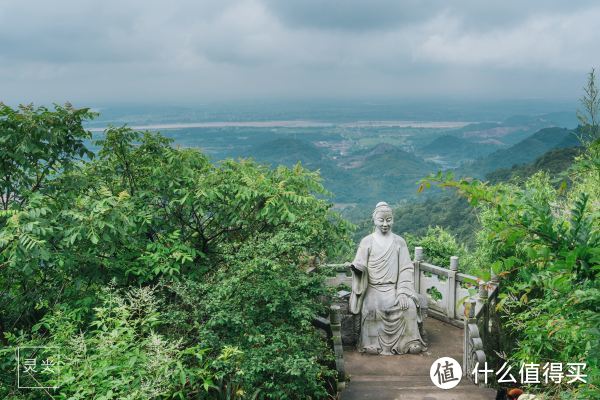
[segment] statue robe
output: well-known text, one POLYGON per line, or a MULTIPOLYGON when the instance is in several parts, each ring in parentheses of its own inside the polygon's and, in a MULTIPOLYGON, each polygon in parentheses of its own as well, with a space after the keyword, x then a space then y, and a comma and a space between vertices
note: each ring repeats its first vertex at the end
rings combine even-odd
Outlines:
POLYGON ((420 334, 418 325, 422 320, 419 300, 414 288, 414 269, 406 243, 401 237, 390 232, 394 239, 387 245, 380 245, 372 234, 362 239, 353 262, 353 272, 352 289, 349 306, 351 314, 360 314, 361 322, 361 329, 358 345, 358 350, 387 355, 408 353, 410 345, 417 343, 425 349, 426 345, 420 334), (408 299, 408 309, 402 311, 397 303, 397 297, 403 293, 408 299))

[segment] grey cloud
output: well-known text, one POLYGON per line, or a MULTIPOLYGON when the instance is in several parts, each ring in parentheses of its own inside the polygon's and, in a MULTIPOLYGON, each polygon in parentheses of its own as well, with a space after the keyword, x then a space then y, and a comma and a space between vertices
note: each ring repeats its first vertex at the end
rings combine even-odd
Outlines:
POLYGON ((593 29, 600 14, 600 7, 591 2, 533 1, 526 2, 463 0, 452 1, 382 0, 365 1, 267 0, 230 0, 165 2, 160 0, 115 1, 63 0, 36 3, 18 0, 0 2, 0 85, 4 101, 49 101, 172 100, 176 101, 279 96, 295 97, 457 95, 546 95, 569 96, 579 92, 585 72, 600 64, 599 55, 592 51, 600 41, 600 31, 593 29))
POLYGON ((331 0, 327 1, 317 0, 291 0, 287 1, 271 0, 266 0, 269 9, 285 23, 293 27, 305 27, 329 30, 341 29, 350 31, 383 30, 420 22, 435 13, 435 8, 432 9, 432 4, 439 5, 439 1, 430 2, 418 0, 331 0))
POLYGON ((561 0, 514 0, 496 1, 474 0, 335 0, 263 0, 269 9, 284 23, 295 28, 313 28, 327 30, 362 31, 395 29, 408 26, 414 26, 444 14, 450 15, 461 21, 464 29, 486 30, 510 27, 520 23, 534 14, 557 14, 571 12, 597 4, 596 0, 565 1, 561 0))
POLYGON ((136 0, 123 2, 110 0, 100 2, 91 0, 66 0, 43 3, 10 0, 0 4, 0 58, 13 60, 20 59, 27 61, 68 62, 120 63, 161 58, 161 52, 172 47, 180 47, 185 41, 185 29, 211 20, 221 14, 235 0, 223 0, 214 2, 186 0, 169 3, 158 0, 136 0))
POLYGON ((457 0, 440 4, 440 8, 446 13, 460 20, 463 28, 466 32, 473 31, 479 32, 484 31, 490 31, 513 28, 534 17, 541 16, 569 14, 590 8, 598 4, 596 0, 579 0, 575 1, 555 0, 530 0, 524 1, 516 0, 494 1, 468 0, 457 0))

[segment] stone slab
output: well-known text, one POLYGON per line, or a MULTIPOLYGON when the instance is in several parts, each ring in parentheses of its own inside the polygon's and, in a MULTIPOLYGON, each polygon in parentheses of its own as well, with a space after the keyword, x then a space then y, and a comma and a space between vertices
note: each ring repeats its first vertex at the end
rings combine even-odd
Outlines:
POLYGON ((407 354, 396 356, 384 356, 361 354, 350 348, 345 350, 344 355, 346 370, 350 377, 350 381, 342 394, 342 400, 376 399, 381 400, 452 400, 492 400, 496 398, 496 390, 478 387, 464 378, 458 386, 452 389, 444 390, 437 388, 431 381, 429 377, 429 370, 434 361, 441 357, 452 357, 462 364, 463 330, 432 318, 426 318, 425 323, 425 328, 429 345, 428 351, 417 355, 407 354))

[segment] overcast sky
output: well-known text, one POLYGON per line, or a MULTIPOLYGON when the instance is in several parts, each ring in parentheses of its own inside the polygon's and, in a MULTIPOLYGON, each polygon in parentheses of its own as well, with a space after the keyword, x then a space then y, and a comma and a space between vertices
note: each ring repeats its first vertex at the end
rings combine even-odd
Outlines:
POLYGON ((238 0, 176 0, 170 1, 56 0, 50 1, 0 0, 0 102, 63 102, 68 100, 75 103, 128 102, 180 103, 216 100, 298 98, 375 98, 379 97, 412 98, 527 98, 568 99, 580 97, 586 74, 591 68, 600 66, 600 1, 530 0, 526 1, 438 0, 238 0))

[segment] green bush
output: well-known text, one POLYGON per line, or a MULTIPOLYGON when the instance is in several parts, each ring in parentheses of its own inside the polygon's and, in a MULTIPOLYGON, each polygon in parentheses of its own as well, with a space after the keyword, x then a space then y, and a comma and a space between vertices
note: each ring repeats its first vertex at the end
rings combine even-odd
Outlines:
POLYGON ((449 268, 450 260, 451 255, 459 257, 459 272, 470 273, 478 271, 476 261, 464 244, 459 244, 455 236, 441 227, 437 226, 435 227, 429 227, 424 235, 417 237, 408 233, 404 236, 411 251, 417 246, 423 247, 424 257, 425 261, 438 266, 449 268))
MULTIPOLYGON (((47 390, 55 399, 139 399, 184 398, 192 392, 206 398, 221 398, 221 394, 227 390, 223 381, 224 376, 220 370, 223 363, 235 364, 236 360, 242 352, 236 348, 225 346, 220 355, 211 360, 206 357, 208 349, 197 346, 184 348, 182 339, 169 339, 155 330, 163 324, 154 289, 146 287, 130 290, 121 295, 111 288, 105 288, 100 296, 101 305, 94 309, 94 317, 87 331, 81 331, 82 326, 67 310, 59 309, 46 315, 32 330, 32 334, 19 336, 7 334, 9 345, 23 347, 42 346, 55 349, 52 354, 56 370, 46 381, 38 382, 39 386, 58 387, 56 391, 52 389, 47 390)), ((7 386, 3 395, 18 398, 37 398, 39 392, 26 393, 13 391, 7 386)), ((7 349, 3 355, 9 359, 13 349, 7 349)), ((242 392, 236 390, 231 398, 241 397, 242 392)))
MULTIPOLYGON (((93 158, 81 144, 87 134, 80 125, 91 114, 69 108, 53 111, 29 108, 19 111, 5 107, 0 122, 14 131, 11 140, 0 140, 2 163, 18 167, 14 176, 2 182, 4 192, 13 190, 0 211, 0 309, 0 338, 5 346, 22 337, 36 339, 35 327, 47 330, 46 342, 67 343, 79 329, 85 334, 79 338, 89 345, 85 358, 99 368, 112 371, 99 377, 74 368, 71 372, 87 382, 82 397, 96 391, 110 397, 108 379, 121 383, 111 391, 132 398, 168 397, 187 398, 229 398, 257 396, 263 398, 326 397, 332 375, 331 352, 310 323, 317 314, 325 312, 322 302, 330 294, 320 275, 306 275, 306 268, 317 258, 324 261, 348 250, 350 225, 332 213, 318 175, 301 167, 271 169, 248 160, 227 160, 215 165, 197 150, 173 148, 169 140, 156 133, 136 132, 124 127, 108 129, 98 144, 99 150, 93 158), (130 306, 112 308, 99 293, 109 284, 118 292, 130 293, 133 288, 155 288, 157 325, 140 322, 128 314, 130 306), (50 122, 57 135, 65 135, 55 146, 44 146, 47 136, 30 137, 36 157, 24 157, 18 135, 22 119, 34 125, 50 122), (174 376, 164 373, 164 381, 153 375, 151 345, 160 343, 166 364, 181 372, 174 376), (108 336, 122 333, 121 355, 113 354, 110 362, 89 347, 105 345, 108 336), (59 156, 60 164, 45 173, 47 162, 59 156), (151 382, 156 392, 144 391, 143 381, 151 382), (213 375, 203 376, 206 367, 213 375), (171 378, 181 381, 172 385, 171 378)), ((13 364, 0 363, 2 387, 14 387, 13 364)), ((67 384, 56 392, 66 398, 78 391, 67 384)))
POLYGON ((476 253, 481 271, 475 275, 489 277, 489 267, 501 278, 498 308, 502 321, 502 349, 513 364, 537 362, 587 363, 588 383, 558 386, 531 387, 530 391, 543 391, 555 398, 585 399, 598 397, 600 331, 600 288, 596 278, 600 269, 600 199, 597 189, 600 185, 600 142, 596 141, 588 146, 584 154, 577 159, 571 172, 573 184, 571 191, 567 193, 564 186, 555 188, 546 173, 538 173, 527 180, 524 186, 505 184, 492 186, 476 181, 466 180, 456 181, 450 176, 439 175, 429 179, 446 187, 452 187, 484 209, 481 218, 482 229, 478 235, 478 249, 476 253))

